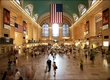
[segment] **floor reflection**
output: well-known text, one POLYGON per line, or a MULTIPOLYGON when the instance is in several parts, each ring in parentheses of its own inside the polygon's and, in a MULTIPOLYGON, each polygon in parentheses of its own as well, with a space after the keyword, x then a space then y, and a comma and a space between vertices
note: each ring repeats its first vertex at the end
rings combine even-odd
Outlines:
MULTIPOLYGON (((51 55, 47 56, 49 55, 43 55, 31 57, 30 55, 26 55, 26 57, 19 57, 16 62, 17 63, 16 68, 18 68, 20 70, 22 77, 23 75, 24 80, 28 80, 43 79, 43 80, 45 79, 50 80, 48 79, 53 80, 64 79, 62 80, 67 79, 67 80, 72 79, 74 80, 75 79, 87 80, 94 79, 94 80, 96 79, 100 80, 102 79, 106 80, 109 76, 110 78, 110 67, 107 66, 109 66, 107 62, 106 58, 102 58, 101 54, 99 54, 95 56, 95 60, 94 64, 91 64, 91 62, 89 58, 89 55, 87 59, 85 59, 84 55, 77 55, 75 59, 71 54, 71 57, 69 58, 68 59, 67 55, 61 55, 57 54, 55 60, 51 55), (48 59, 48 58, 52 61, 52 65, 54 61, 55 61, 58 68, 56 72, 56 77, 53 76, 53 68, 51 65, 51 71, 46 73, 44 73, 45 68, 46 66, 46 62, 48 59), (79 60, 82 59, 83 59, 84 63, 84 71, 81 71, 80 69, 79 60)), ((2 60, 1 63, 0 69, 6 69, 7 63, 7 61, 8 59, 4 60, 2 60)))

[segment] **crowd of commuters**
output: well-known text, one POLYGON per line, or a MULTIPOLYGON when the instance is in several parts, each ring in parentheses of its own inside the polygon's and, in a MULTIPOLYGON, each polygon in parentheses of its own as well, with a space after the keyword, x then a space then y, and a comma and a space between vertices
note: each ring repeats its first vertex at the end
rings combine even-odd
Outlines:
MULTIPOLYGON (((94 61, 96 57, 94 56, 97 55, 96 50, 97 49, 90 49, 89 47, 82 49, 78 47, 74 46, 66 45, 60 45, 60 46, 56 48, 49 44, 50 45, 41 45, 28 48, 23 48, 23 53, 26 55, 24 55, 25 57, 28 52, 33 59, 34 55, 35 57, 41 55, 49 55, 47 56, 51 55, 53 58, 53 64, 51 59, 50 61, 49 57, 46 62, 47 66, 46 64, 45 74, 46 72, 50 72, 51 70, 51 66, 53 66, 53 72, 54 72, 53 76, 55 77, 56 75, 56 71, 58 68, 57 64, 56 66, 57 63, 55 62, 56 54, 59 54, 61 56, 66 55, 68 58, 69 60, 72 56, 72 58, 77 58, 77 56, 75 55, 77 55, 81 56, 82 54, 80 53, 84 52, 85 58, 86 59, 90 58, 92 64, 94 64, 94 61)), ((16 56, 17 52, 14 51, 13 56, 14 57, 13 60, 9 58, 8 60, 8 64, 7 69, 4 73, 3 78, 2 76, 2 80, 23 80, 23 78, 21 74, 20 73, 19 69, 17 69, 16 60, 19 58, 17 57, 16 56)), ((81 71, 83 71, 83 67, 84 63, 83 65, 83 60, 81 59, 79 59, 80 67, 81 71)), ((101 51, 102 55, 103 58, 104 56, 107 52, 105 52, 105 50, 101 48, 102 49, 98 49, 97 47, 98 51, 101 51)), ((30 77, 27 79, 31 79, 29 78, 33 76, 30 76, 30 73, 27 72, 26 74, 29 75, 26 77, 30 77)))

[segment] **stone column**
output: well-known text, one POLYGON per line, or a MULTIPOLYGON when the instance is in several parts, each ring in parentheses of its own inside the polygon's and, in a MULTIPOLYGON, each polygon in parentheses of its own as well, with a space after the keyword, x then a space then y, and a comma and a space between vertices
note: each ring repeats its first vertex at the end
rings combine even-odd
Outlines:
POLYGON ((35 31, 35 26, 33 24, 33 40, 35 40, 35 34, 36 36, 35 31))
POLYGON ((62 40, 62 27, 59 27, 59 40, 62 40))
POLYGON ((38 40, 38 26, 36 26, 36 40, 38 40))
POLYGON ((28 29, 28 40, 32 40, 32 27, 31 23, 27 23, 28 29))
POLYGON ((69 31, 70 35, 69 33, 70 39, 71 41, 72 37, 72 27, 69 27, 69 31))
POLYGON ((52 27, 49 27, 49 37, 51 41, 52 39, 52 27))
MULTIPOLYGON (((23 33, 20 33, 15 31, 15 44, 16 46, 20 45, 21 46, 23 42, 23 33)), ((20 15, 18 15, 17 20, 17 22, 15 22, 19 25, 22 25, 22 16, 20 15)))
POLYGON ((42 39, 42 27, 39 26, 38 31, 38 39, 42 39))
POLYGON ((82 23, 84 22, 80 23, 79 30, 79 39, 84 39, 84 23, 82 23))
POLYGON ((92 36, 96 36, 96 32, 95 21, 95 16, 90 16, 89 23, 89 30, 90 38, 92 36))
POLYGON ((95 36, 96 36, 96 31, 95 20, 95 16, 91 15, 93 16, 90 16, 89 21, 89 45, 91 49, 92 47, 92 38, 90 37, 95 36))
POLYGON ((71 26, 71 27, 71 39, 74 40, 74 38, 73 35, 74 37, 73 26, 71 26))
POLYGON ((78 40, 79 36, 79 33, 78 26, 75 26, 74 29, 74 39, 77 40, 78 40))

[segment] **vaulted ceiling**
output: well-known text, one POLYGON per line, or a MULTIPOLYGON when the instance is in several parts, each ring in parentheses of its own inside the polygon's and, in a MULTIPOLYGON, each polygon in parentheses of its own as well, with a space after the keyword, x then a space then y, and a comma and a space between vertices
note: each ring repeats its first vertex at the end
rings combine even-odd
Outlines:
POLYGON ((73 17, 73 13, 76 13, 79 17, 78 5, 81 4, 85 5, 87 9, 88 7, 88 0, 23 0, 23 7, 25 8, 28 4, 32 4, 33 6, 33 15, 37 13, 38 14, 38 18, 39 17, 44 14, 50 11, 50 7, 49 4, 54 3, 59 4, 63 4, 63 12, 71 16, 72 17, 73 17))

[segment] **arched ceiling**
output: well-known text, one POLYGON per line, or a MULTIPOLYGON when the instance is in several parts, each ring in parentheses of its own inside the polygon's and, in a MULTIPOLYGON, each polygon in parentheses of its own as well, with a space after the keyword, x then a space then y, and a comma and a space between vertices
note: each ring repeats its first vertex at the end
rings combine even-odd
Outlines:
POLYGON ((50 8, 49 4, 54 3, 59 4, 63 4, 63 12, 64 12, 72 17, 73 13, 76 13, 79 17, 78 5, 81 4, 85 5, 87 9, 88 7, 88 0, 23 0, 23 6, 25 9, 25 6, 29 4, 33 4, 34 8, 33 9, 33 15, 37 13, 39 17, 44 14, 51 11, 49 10, 50 8))
MULTIPOLYGON (((52 24, 50 22, 50 16, 49 12, 44 14, 38 19, 38 23, 41 27, 44 23, 47 23, 52 26, 52 24)), ((66 23, 70 26, 74 23, 72 18, 67 14, 65 13, 63 13, 63 23, 66 23)), ((61 24, 60 25, 61 27, 61 24)))

